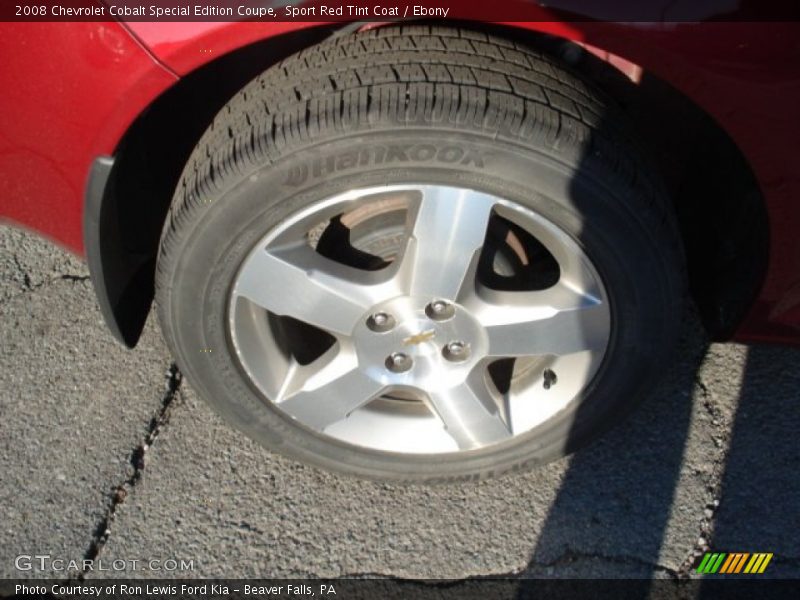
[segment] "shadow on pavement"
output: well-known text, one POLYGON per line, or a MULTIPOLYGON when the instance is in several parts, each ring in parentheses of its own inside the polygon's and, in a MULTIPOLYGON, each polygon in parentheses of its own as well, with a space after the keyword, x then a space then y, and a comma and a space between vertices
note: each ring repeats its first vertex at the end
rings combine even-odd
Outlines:
POLYGON ((669 569, 659 566, 661 549, 667 526, 674 509, 676 485, 684 465, 684 452, 690 421, 696 373, 704 355, 705 345, 696 325, 685 334, 679 350, 681 358, 678 368, 660 385, 631 418, 593 444, 574 455, 532 555, 528 571, 533 576, 549 576, 557 569, 559 577, 586 577, 601 576, 609 561, 619 565, 618 575, 622 577, 648 577, 669 574, 669 569), (627 452, 621 453, 619 448, 628 448, 627 452))
MULTIPOLYGON (((703 552, 772 552, 776 555, 765 577, 797 577, 800 572, 800 554, 796 526, 800 519, 800 482, 797 473, 800 448, 795 435, 800 426, 800 352, 757 345, 747 350, 745 367, 741 368, 742 346, 710 346, 694 311, 686 317, 682 340, 665 381, 645 393, 645 398, 633 417, 573 457, 532 552, 526 577, 604 578, 613 563, 616 577, 642 579, 625 586, 633 596, 645 597, 653 588, 652 578, 677 578, 694 575, 703 552), (717 362, 735 354, 740 358, 723 370, 725 379, 706 386, 702 365, 712 352, 717 362), (688 532, 696 532, 694 545, 687 544, 688 532)), ((716 272, 707 272, 723 258, 714 254, 704 259, 703 253, 716 251, 710 234, 685 250, 692 258, 689 276, 693 284, 720 285, 723 292, 757 276, 758 260, 740 261, 742 271, 739 280, 724 261, 716 272)), ((615 116, 601 115, 587 152, 570 185, 570 197, 588 224, 597 210, 595 192, 580 181, 593 173, 594 157, 602 154, 604 140, 620 135, 615 116)), ((684 229, 703 225, 701 210, 718 209, 719 197, 698 198, 681 182, 677 194, 684 229)), ((748 204, 733 205, 715 217, 723 231, 730 224, 747 225, 748 204)), ((658 341, 645 337, 624 347, 632 365, 657 346, 658 341)), ((641 269, 635 286, 642 290, 653 283, 641 269)), ((522 583, 518 595, 526 597, 533 587, 522 583)), ((584 242, 589 245, 592 228, 585 225, 584 242)), ((712 178, 716 163, 698 179, 712 178)), ((754 215, 749 222, 756 232, 760 223, 754 215)), ((578 438, 577 415, 571 435, 578 438)), ((625 257, 635 267, 636 255, 625 257)), ((646 78, 639 85, 657 85, 646 78)), ((708 306, 700 308, 708 321, 708 306)), ((702 153, 707 147, 685 150, 702 153)), ((714 305, 722 315, 726 306, 714 305)), ((626 295, 622 304, 633 302, 626 295)))
POLYGON ((761 552, 774 553, 774 557, 764 574, 769 576, 797 578, 800 573, 800 541, 797 534, 797 525, 800 521, 800 479, 797 474, 800 461, 800 447, 797 436, 800 429, 800 352, 778 347, 754 346, 749 348, 742 385, 720 487, 720 504, 714 515, 710 546, 715 550, 730 552, 761 552))
MULTIPOLYGON (((744 373, 729 372, 729 386, 741 386, 738 394, 729 399, 709 396, 698 376, 706 350, 695 331, 687 331, 680 347, 680 364, 628 422, 574 456, 529 562, 529 577, 604 577, 609 562, 618 564, 618 577, 643 578, 642 582, 626 584, 625 590, 643 598, 654 584, 644 579, 693 575, 703 551, 730 552, 771 552, 775 554, 766 577, 797 578, 800 568, 796 523, 800 522, 800 484, 797 473, 800 451, 796 435, 800 422, 800 352, 777 347, 757 346, 748 348, 744 373), (707 517, 694 526, 706 543, 687 553, 685 547, 671 547, 670 521, 694 517, 700 508, 707 517), (679 478, 711 476, 704 496, 675 498, 679 478), (686 554, 682 569, 676 570, 662 565, 662 556, 674 552, 686 554), (703 451, 693 465, 684 452, 689 434, 701 437, 692 443, 703 451), (724 403, 733 401, 733 423, 724 422, 724 403), (692 418, 708 419, 710 427, 690 427, 692 418), (619 435, 628 441, 629 453, 619 454, 619 435)), ((719 591, 708 585, 700 587, 701 597, 711 597, 719 591)), ((528 587, 523 582, 520 596, 528 587)))

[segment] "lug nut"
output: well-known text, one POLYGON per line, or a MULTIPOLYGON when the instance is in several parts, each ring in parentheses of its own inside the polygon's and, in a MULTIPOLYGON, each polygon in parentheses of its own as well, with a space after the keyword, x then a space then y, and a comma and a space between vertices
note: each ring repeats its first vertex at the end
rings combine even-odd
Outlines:
POLYGON ((397 373, 407 372, 413 365, 413 361, 411 357, 404 353, 400 352, 396 352, 388 356, 385 362, 386 368, 391 371, 397 373))
POLYGON ((449 361, 458 362, 466 360, 469 356, 470 350, 469 344, 462 341, 452 341, 445 345, 442 352, 444 357, 449 361))
POLYGON ((430 302, 425 309, 426 314, 431 320, 442 321, 452 318, 455 312, 453 305, 444 300, 437 299, 430 302))
POLYGON ((391 330, 395 325, 395 320, 391 315, 385 312, 377 312, 369 317, 367 320, 367 327, 371 330, 377 332, 385 332, 391 330))

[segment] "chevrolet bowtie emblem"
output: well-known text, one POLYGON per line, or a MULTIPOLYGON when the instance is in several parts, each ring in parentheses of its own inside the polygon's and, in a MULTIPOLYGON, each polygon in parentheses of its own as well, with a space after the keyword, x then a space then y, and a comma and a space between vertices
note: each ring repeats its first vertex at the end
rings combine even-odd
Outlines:
POLYGON ((426 341, 433 339, 435 336, 435 330, 431 329, 408 337, 403 340, 403 345, 417 345, 426 341))

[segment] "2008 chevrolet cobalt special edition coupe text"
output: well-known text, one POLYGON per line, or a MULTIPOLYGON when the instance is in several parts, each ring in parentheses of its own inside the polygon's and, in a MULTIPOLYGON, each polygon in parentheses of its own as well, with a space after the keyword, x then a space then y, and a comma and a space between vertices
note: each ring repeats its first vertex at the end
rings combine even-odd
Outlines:
POLYGON ((800 118, 800 25, 764 22, 621 23, 559 19, 559 10, 549 7, 552 20, 506 24, 459 23, 145 22, 3 23, 0 27, 0 175, 3 217, 47 236, 86 258, 103 316, 115 338, 133 348, 154 301, 165 338, 187 380, 231 425, 269 448, 307 463, 363 477, 430 482, 486 477, 534 466, 572 452, 622 418, 669 368, 687 299, 694 302, 712 339, 800 342, 800 118))

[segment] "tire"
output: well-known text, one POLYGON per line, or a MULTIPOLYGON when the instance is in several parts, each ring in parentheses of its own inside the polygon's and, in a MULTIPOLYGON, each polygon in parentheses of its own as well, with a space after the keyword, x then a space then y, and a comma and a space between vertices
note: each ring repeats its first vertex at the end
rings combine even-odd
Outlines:
MULTIPOLYGON (((621 418, 659 373, 674 344, 684 289, 682 245, 664 189, 622 116, 602 94, 546 56, 509 41, 463 30, 422 27, 387 27, 329 40, 288 58, 256 78, 225 106, 198 144, 181 177, 163 233, 156 278, 158 312, 164 335, 189 383, 230 423, 268 448, 315 466, 368 478, 433 482, 483 478, 538 465, 572 452, 621 418), (402 270, 409 252, 406 225, 384 225, 395 209, 415 214, 414 228, 433 196, 467 198, 467 209, 491 200, 489 231, 500 221, 505 234, 484 239, 496 257, 485 272, 483 249, 467 264, 443 245, 417 243, 474 271, 474 289, 460 280, 461 290, 497 290, 513 280, 512 292, 485 292, 500 303, 518 292, 536 292, 549 275, 531 271, 555 256, 558 282, 580 268, 580 298, 596 297, 606 316, 592 316, 599 342, 579 326, 573 336, 570 321, 529 342, 545 349, 527 351, 528 322, 498 338, 497 330, 481 329, 466 350, 499 357, 495 344, 522 347, 503 391, 493 371, 476 386, 489 386, 498 406, 488 408, 493 424, 475 416, 475 443, 467 442, 472 430, 458 430, 447 410, 469 410, 422 389, 404 397, 402 384, 376 401, 378 408, 356 409, 336 426, 307 424, 335 417, 309 413, 307 391, 274 393, 290 400, 272 401, 266 391, 291 380, 280 365, 304 364, 297 346, 319 345, 305 362, 314 366, 333 345, 341 355, 346 342, 315 323, 344 317, 355 300, 386 272, 402 270), (395 408, 405 411, 429 410, 408 432, 421 431, 439 417, 456 450, 439 449, 441 426, 429 439, 414 433, 401 440, 372 440, 368 425, 374 417, 386 428, 395 408), (299 236, 291 227, 300 228, 312 249, 284 243, 303 254, 328 252, 321 270, 273 267, 261 278, 250 275, 253 257, 283 256, 282 236, 299 236), (522 412, 514 403, 529 397, 547 407, 549 386, 563 394, 541 423, 532 417, 508 436, 488 430, 522 412), (346 282, 332 304, 316 298, 328 267, 346 282), (340 232, 344 217, 329 217, 337 202, 354 203, 346 233, 340 232), (316 234, 299 226, 318 213, 324 220, 316 234), (300 324, 283 316, 296 307, 312 320, 300 324), (249 302, 266 291, 269 313, 249 302), (374 222, 360 238, 361 250, 348 236, 374 222), (571 354, 573 337, 592 347, 571 354), (507 250, 513 237, 524 250, 507 250), (566 348, 549 356, 549 343, 566 348), (552 232, 553 246, 537 239, 552 232), (353 431, 332 434, 344 422, 353 431), (401 451, 387 451, 383 444, 396 444, 401 451), (416 438, 427 451, 415 451, 416 438)), ((437 322, 396 343, 406 358, 387 359, 385 381, 427 381, 434 386, 451 375, 420 376, 421 364, 461 368, 445 336, 462 324, 457 315, 451 330, 437 322)), ((358 363, 382 359, 391 335, 370 338, 362 322, 352 337, 358 363)), ((320 395, 320 412, 341 410, 358 383, 320 395)), ((439 278, 419 275, 420 289, 438 289, 457 267, 447 263, 439 278)), ((439 226, 434 235, 456 240, 468 226, 439 226)), ((465 312, 458 295, 441 304, 465 312)), ((407 309, 420 316, 421 305, 407 309)))

